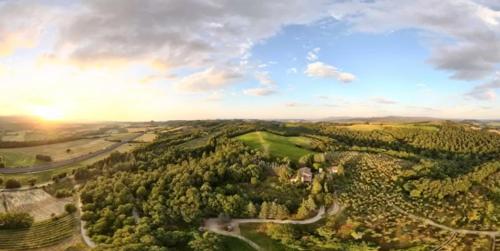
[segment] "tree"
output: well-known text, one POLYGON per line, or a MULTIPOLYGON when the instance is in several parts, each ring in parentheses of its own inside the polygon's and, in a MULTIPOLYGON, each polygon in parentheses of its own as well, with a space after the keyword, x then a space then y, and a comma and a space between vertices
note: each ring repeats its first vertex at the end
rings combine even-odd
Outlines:
POLYGON ((30 227, 33 223, 34 222, 34 218, 30 215, 27 213, 0 213, 0 229, 13 229, 26 228, 30 227))
POLYGON ((253 203, 254 202, 249 202, 246 208, 246 215, 247 213, 248 217, 252 217, 252 218, 256 216, 257 214, 257 209, 253 203))
POLYGON ((262 219, 267 219, 269 217, 270 211, 270 206, 268 202, 263 202, 261 205, 261 207, 260 212, 258 217, 262 219))
POLYGON ((322 189, 323 187, 320 181, 316 176, 313 181, 312 188, 312 194, 318 194, 322 192, 322 189))
POLYGON ((77 211, 77 210, 76 206, 72 203, 67 203, 69 204, 66 204, 64 208, 65 208, 65 211, 69 214, 71 214, 77 211))
POLYGON ((213 233, 209 232, 206 232, 201 235, 199 233, 195 233, 194 235, 194 239, 189 242, 188 245, 195 251, 210 251, 221 250, 222 248, 222 241, 219 236, 213 233))

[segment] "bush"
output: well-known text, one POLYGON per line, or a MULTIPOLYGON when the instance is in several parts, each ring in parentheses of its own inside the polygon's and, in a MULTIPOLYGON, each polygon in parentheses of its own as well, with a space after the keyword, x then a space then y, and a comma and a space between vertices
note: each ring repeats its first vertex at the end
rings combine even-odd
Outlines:
POLYGON ((37 160, 43 161, 50 162, 52 161, 52 157, 48 155, 37 154, 36 157, 37 160))
POLYGON ((91 174, 89 170, 86 168, 80 168, 75 171, 74 176, 75 180, 85 180, 89 178, 90 178, 91 174))
POLYGON ((5 161, 1 155, 0 157, 0 168, 5 168, 6 166, 5 161))
POLYGON ((33 224, 34 220, 32 216, 27 213, 0 213, 0 229, 12 229, 27 228, 31 226, 33 224))
POLYGON ((13 179, 8 179, 10 180, 7 180, 5 184, 5 188, 10 189, 19 188, 21 187, 21 183, 17 180, 13 179))
POLYGON ((65 211, 70 214, 72 214, 76 212, 77 210, 76 206, 74 204, 70 203, 69 203, 65 205, 65 211))
POLYGON ((55 197, 58 198, 63 198, 72 196, 72 190, 66 189, 58 189, 55 194, 55 197))
POLYGON ((31 179, 29 179, 28 182, 30 185, 31 186, 35 186, 37 179, 33 178, 31 179))

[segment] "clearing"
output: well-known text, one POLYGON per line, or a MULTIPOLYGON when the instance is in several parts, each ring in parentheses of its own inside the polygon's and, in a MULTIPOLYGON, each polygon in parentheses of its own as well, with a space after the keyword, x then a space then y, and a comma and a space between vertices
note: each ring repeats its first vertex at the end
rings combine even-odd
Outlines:
POLYGON ((314 152, 308 149, 312 147, 315 139, 310 138, 302 136, 287 137, 267 132, 258 131, 245 134, 237 137, 240 140, 251 147, 262 151, 265 153, 275 157, 289 157, 293 161, 297 161, 303 156, 314 152))
POLYGON ((0 212, 24 212, 28 213, 34 217, 36 221, 43 221, 51 218, 51 215, 60 215, 64 213, 64 206, 68 203, 72 203, 72 198, 67 198, 59 199, 52 196, 43 190, 41 189, 30 189, 32 190, 14 191, 6 191, 0 192, 0 212))

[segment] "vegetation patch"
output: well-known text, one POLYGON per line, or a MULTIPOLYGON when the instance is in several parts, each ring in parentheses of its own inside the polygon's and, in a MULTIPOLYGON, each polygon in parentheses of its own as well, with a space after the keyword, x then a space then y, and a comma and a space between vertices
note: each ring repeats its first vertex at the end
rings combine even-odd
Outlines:
POLYGON ((240 140, 249 146, 253 148, 258 149, 271 156, 276 157, 287 157, 293 161, 297 161, 303 156, 314 152, 309 149, 313 148, 315 140, 308 137, 299 136, 291 137, 282 136, 267 132, 262 131, 258 131, 245 134, 237 137, 240 140))

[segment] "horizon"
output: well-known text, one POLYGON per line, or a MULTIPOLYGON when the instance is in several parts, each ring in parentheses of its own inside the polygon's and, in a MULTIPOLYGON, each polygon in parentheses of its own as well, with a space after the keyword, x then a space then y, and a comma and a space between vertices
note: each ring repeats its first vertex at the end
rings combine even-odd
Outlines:
POLYGON ((8 0, 0 2, 0 116, 34 116, 48 121, 71 122, 123 122, 222 119, 295 120, 319 120, 331 117, 370 118, 391 117, 426 117, 455 120, 499 120, 500 102, 497 97, 500 89, 500 45, 500 5, 492 1, 474 0, 452 1, 396 1, 273 1, 256 6, 250 1, 174 1, 166 3, 155 1, 94 1, 86 0, 60 1, 8 0))

